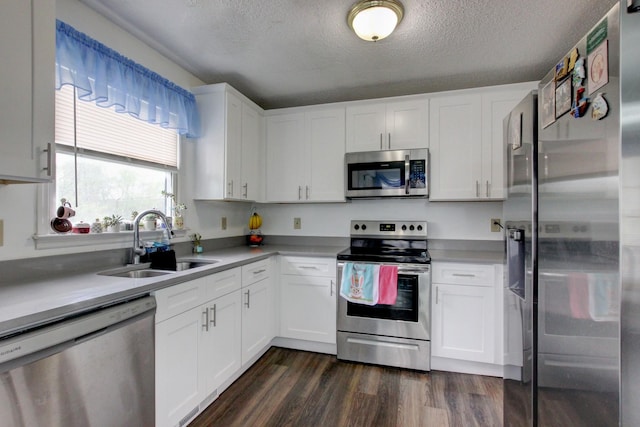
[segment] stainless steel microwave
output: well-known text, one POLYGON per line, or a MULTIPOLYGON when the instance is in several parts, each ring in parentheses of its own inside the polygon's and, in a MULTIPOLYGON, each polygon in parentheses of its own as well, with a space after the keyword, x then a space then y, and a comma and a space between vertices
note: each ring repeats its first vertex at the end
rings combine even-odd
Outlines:
POLYGON ((410 149, 406 150, 393 150, 346 153, 345 158, 345 196, 350 199, 357 198, 404 197, 428 197, 428 168, 429 162, 427 149, 410 149))

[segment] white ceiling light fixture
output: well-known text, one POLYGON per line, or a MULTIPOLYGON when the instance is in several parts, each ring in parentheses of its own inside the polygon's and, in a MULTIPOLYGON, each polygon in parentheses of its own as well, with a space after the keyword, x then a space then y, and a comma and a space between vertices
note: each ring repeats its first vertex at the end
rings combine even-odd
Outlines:
POLYGON ((347 17, 348 24, 361 39, 374 42, 385 38, 393 32, 398 23, 402 20, 404 12, 402 4, 395 0, 361 0, 352 7, 347 17))

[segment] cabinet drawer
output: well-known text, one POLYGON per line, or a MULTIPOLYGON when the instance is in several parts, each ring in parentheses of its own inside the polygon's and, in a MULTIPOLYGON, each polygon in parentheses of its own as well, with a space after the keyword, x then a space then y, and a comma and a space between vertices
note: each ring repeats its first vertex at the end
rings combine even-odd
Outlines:
POLYGON ((247 265, 242 266, 242 288, 250 285, 270 276, 271 260, 270 258, 264 260, 255 262, 247 265))
POLYGON ((495 266, 491 264, 477 264, 455 263, 433 263, 432 279, 433 283, 475 285, 484 286, 494 286, 496 278, 495 275, 495 266))
POLYGON ((241 267, 237 267, 232 269, 226 270, 209 276, 209 280, 206 286, 204 302, 217 298, 240 289, 242 284, 242 278, 241 267))
POLYGON ((202 303, 207 282, 210 277, 203 277, 160 290, 154 293, 157 305, 155 318, 155 322, 158 323, 197 306, 202 303))
POLYGON ((303 275, 335 278, 336 274, 336 258, 299 257, 283 256, 281 258, 281 266, 280 270, 281 274, 298 275, 303 275))

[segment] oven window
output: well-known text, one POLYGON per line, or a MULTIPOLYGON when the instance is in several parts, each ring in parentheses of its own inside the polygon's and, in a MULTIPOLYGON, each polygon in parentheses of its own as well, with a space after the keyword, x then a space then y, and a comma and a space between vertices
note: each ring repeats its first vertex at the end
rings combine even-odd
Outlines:
POLYGON ((403 188, 405 184, 405 179, 404 169, 405 165, 404 161, 394 161, 389 162, 370 164, 355 164, 349 165, 349 190, 388 189, 403 188))
POLYGON ((387 305, 381 304, 370 306, 347 302, 347 316, 363 317, 377 319, 398 320, 403 321, 418 322, 418 302, 419 298, 418 291, 418 276, 414 275, 406 275, 398 274, 398 290, 396 303, 393 305, 387 305))

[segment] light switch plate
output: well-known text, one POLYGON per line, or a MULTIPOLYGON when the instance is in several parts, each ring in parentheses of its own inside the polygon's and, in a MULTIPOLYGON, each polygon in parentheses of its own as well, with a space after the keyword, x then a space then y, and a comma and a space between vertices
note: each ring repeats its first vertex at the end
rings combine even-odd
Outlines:
POLYGON ((297 217, 296 216, 293 220, 293 228, 296 229, 301 229, 301 218, 297 217))

